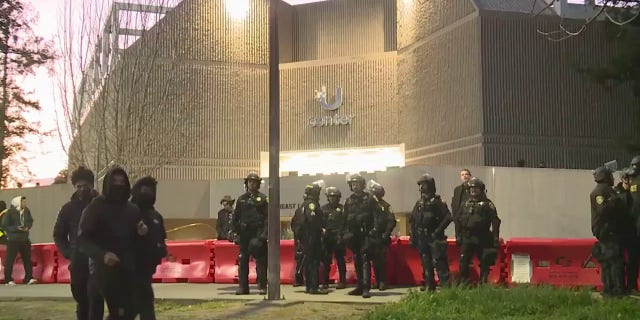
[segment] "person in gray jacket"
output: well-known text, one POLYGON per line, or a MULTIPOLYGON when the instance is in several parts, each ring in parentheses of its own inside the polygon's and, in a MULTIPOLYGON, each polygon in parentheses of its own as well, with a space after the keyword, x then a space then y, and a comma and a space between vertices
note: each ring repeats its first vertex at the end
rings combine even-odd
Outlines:
POLYGON ((21 255, 25 272, 24 282, 27 284, 33 284, 38 282, 33 278, 33 274, 31 258, 31 243, 29 237, 29 232, 33 224, 33 219, 24 196, 18 196, 11 200, 11 206, 3 216, 1 224, 2 228, 7 234, 7 248, 5 264, 5 281, 7 285, 15 285, 12 275, 14 263, 18 253, 21 255))

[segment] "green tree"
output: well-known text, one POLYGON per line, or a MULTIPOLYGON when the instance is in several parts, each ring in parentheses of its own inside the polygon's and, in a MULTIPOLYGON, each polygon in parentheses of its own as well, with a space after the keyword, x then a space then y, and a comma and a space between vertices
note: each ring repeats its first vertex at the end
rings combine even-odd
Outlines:
MULTIPOLYGON (((578 67, 578 69, 586 74, 590 78, 609 90, 618 87, 628 88, 633 94, 637 108, 636 119, 633 120, 636 128, 640 125, 640 14, 640 1, 626 1, 624 7, 608 8, 604 13, 607 18, 611 43, 616 49, 614 54, 606 65, 578 67)), ((624 137, 619 141, 630 154, 636 154, 640 152, 640 136, 635 134, 629 137, 624 137)), ((615 4, 623 4, 620 0, 615 4)))
POLYGON ((24 148, 21 138, 28 134, 39 133, 37 123, 28 122, 24 116, 27 112, 40 109, 39 102, 29 98, 27 93, 20 86, 25 77, 33 74, 36 69, 46 65, 53 60, 52 46, 42 38, 35 35, 31 27, 35 20, 25 6, 22 0, 1 0, 0 5, 0 139, 0 186, 6 186, 9 171, 8 166, 8 159, 15 156, 17 152, 24 148))

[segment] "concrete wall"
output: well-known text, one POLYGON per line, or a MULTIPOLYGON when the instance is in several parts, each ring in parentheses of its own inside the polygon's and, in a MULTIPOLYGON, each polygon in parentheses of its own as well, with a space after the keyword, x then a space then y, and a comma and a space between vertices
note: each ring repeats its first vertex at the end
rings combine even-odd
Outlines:
MULTIPOLYGON (((489 198, 494 201, 502 221, 502 237, 590 237, 590 210, 588 196, 594 186, 590 170, 533 169, 529 168, 469 167, 473 174, 485 181, 489 198)), ((171 235, 173 239, 213 237, 214 233, 212 229, 217 212, 220 208, 219 201, 226 194, 236 198, 244 192, 243 179, 212 181, 159 181, 157 208, 167 220, 167 229, 173 229, 196 222, 197 227, 187 230, 181 229, 171 235)), ((459 184, 459 167, 408 166, 381 172, 363 174, 367 180, 374 179, 384 185, 386 192, 385 199, 390 202, 398 216, 404 220, 404 216, 411 211, 419 196, 415 182, 422 173, 431 173, 436 179, 438 192, 447 203, 451 201, 454 187, 459 184)), ((69 198, 73 190, 70 185, 57 185, 47 187, 0 190, 0 199, 8 202, 17 195, 27 196, 35 221, 31 237, 34 242, 52 242, 52 229, 59 209, 69 198)), ((344 201, 349 194, 345 175, 281 177, 281 220, 288 221, 302 200, 304 185, 323 178, 327 186, 337 186, 342 192, 344 201)), ((268 195, 268 179, 266 179, 261 191, 268 195)), ((453 228, 449 227, 448 235, 453 236, 453 228)), ((327 202, 323 195, 321 203, 327 202)))

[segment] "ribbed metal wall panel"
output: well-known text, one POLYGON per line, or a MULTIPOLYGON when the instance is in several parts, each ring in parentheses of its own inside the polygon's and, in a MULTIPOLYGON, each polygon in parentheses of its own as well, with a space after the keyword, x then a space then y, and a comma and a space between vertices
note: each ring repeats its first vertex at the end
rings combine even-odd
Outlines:
POLYGON ((395 16, 395 0, 332 0, 332 1, 312 3, 303 5, 294 6, 293 41, 293 61, 317 60, 338 57, 354 56, 395 50, 395 35, 396 31, 395 16))
POLYGON ((401 50, 456 22, 466 16, 476 11, 476 8, 471 0, 414 0, 408 1, 398 0, 397 3, 397 49, 401 50))
POLYGON ((555 19, 526 19, 524 15, 502 16, 491 15, 482 18, 483 113, 487 146, 486 165, 514 166, 519 159, 525 160, 528 166, 536 166, 540 160, 550 167, 573 168, 591 168, 612 158, 622 158, 624 154, 613 140, 618 137, 631 134, 632 127, 619 125, 638 112, 633 107, 632 97, 623 89, 616 89, 610 93, 571 67, 573 63, 583 66, 604 66, 612 52, 603 25, 594 23, 579 36, 559 42, 552 42, 538 34, 536 30, 557 30, 559 21, 555 19))
MULTIPOLYGON (((479 136, 482 130, 480 71, 480 23, 478 18, 474 17, 422 42, 408 51, 401 52, 398 57, 398 97, 400 109, 400 140, 406 144, 407 158, 428 159, 424 156, 434 153, 477 145, 482 142, 479 136)), ((468 164, 472 162, 442 157, 432 157, 429 164, 437 164, 434 159, 456 162, 443 164, 468 164)))
POLYGON ((303 62, 282 65, 281 70, 281 149, 286 150, 306 150, 320 148, 338 148, 395 144, 399 143, 398 130, 398 110, 396 100, 396 53, 392 52, 362 57, 327 60, 316 63, 303 62), (329 102, 335 101, 336 88, 340 86, 343 90, 343 105, 336 111, 327 111, 322 109, 319 103, 314 97, 314 91, 319 89, 326 84, 329 102), (320 127, 310 127, 308 119, 312 117, 332 116, 336 114, 343 116, 354 116, 352 125, 320 127))

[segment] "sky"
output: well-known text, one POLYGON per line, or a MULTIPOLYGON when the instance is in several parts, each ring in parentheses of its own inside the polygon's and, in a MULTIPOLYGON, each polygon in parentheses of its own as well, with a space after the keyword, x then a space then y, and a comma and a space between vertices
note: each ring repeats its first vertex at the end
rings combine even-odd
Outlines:
MULTIPOLYGON (((27 159, 27 164, 34 177, 34 181, 20 181, 26 186, 32 185, 38 181, 43 182, 48 181, 55 177, 59 171, 66 168, 67 156, 57 133, 56 114, 60 112, 55 101, 59 95, 56 88, 54 75, 44 68, 36 71, 36 75, 27 79, 23 86, 28 91, 32 92, 32 97, 40 102, 42 110, 34 114, 30 114, 26 118, 40 121, 42 131, 53 131, 50 137, 40 137, 34 136, 25 138, 26 151, 20 154, 27 159)), ((25 0, 25 2, 33 8, 38 17, 38 24, 31 26, 36 34, 54 42, 57 35, 59 21, 63 20, 62 7, 66 0, 25 0)), ((284 0, 292 5, 324 1, 326 0, 284 0)), ((145 2, 142 0, 138 0, 135 2, 145 2)))

